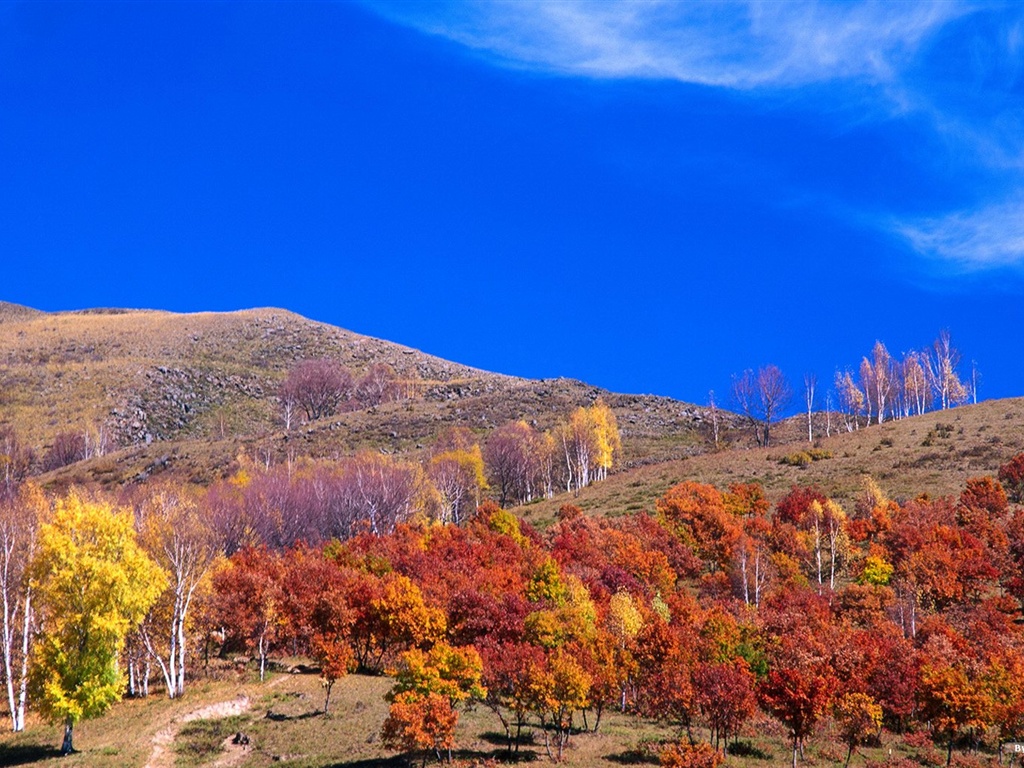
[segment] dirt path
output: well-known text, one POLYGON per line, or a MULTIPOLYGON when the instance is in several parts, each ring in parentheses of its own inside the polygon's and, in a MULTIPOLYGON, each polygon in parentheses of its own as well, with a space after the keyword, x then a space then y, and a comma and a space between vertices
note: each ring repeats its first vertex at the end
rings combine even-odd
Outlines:
MULTIPOLYGON (((233 700, 209 705, 193 711, 173 720, 166 726, 155 734, 152 740, 152 752, 144 768, 173 768, 174 756, 171 747, 181 726, 191 721, 203 719, 219 719, 241 714, 250 708, 250 699, 243 695, 233 700)), ((220 768, 229 768, 242 760, 248 750, 248 747, 231 745, 231 738, 225 742, 227 753, 219 758, 215 764, 220 768)))

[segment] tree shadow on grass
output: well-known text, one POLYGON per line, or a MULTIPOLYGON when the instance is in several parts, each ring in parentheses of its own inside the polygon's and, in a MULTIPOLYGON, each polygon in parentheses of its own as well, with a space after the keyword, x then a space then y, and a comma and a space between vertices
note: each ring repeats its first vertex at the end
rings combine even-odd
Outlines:
POLYGON ((414 758, 404 755, 398 755, 390 758, 379 758, 367 759, 350 762, 336 763, 329 766, 325 766, 325 768, 409 768, 413 766, 417 768, 422 761, 418 758, 414 758))
POLYGON ((605 760, 622 765, 660 765, 660 760, 658 756, 646 750, 632 749, 618 753, 606 755, 605 760))
POLYGON ((39 745, 25 744, 23 745, 0 745, 0 765, 9 766, 29 765, 33 763, 58 757, 61 755, 60 750, 48 745, 39 745))
POLYGON ((321 718, 330 719, 330 715, 325 715, 322 710, 318 709, 294 715, 279 713, 269 710, 264 717, 274 722, 299 721, 316 718, 321 718))
MULTIPOLYGON (((401 754, 386 758, 373 758, 349 762, 335 763, 324 768, 418 768, 423 764, 422 755, 401 754)), ((469 762, 490 759, 494 760, 501 764, 512 764, 524 762, 533 762, 539 759, 538 755, 531 751, 521 751, 518 756, 513 755, 511 759, 505 749, 491 752, 468 750, 454 750, 451 757, 458 762, 469 762)), ((427 759, 427 766, 439 765, 432 752, 427 759)))
POLYGON ((520 746, 518 750, 510 752, 508 748, 508 737, 504 732, 489 731, 479 735, 481 740, 500 748, 491 753, 475 752, 465 754, 470 757, 485 758, 489 757, 503 763, 533 762, 540 759, 540 755, 536 750, 531 748, 536 746, 535 736, 532 730, 524 730, 520 738, 520 746))

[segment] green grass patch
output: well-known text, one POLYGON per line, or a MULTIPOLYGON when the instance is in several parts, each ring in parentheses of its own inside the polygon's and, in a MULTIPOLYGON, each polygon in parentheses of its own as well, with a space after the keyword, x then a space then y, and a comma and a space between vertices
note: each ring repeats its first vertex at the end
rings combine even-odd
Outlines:
POLYGON ((249 718, 241 716, 233 716, 226 718, 211 720, 195 720, 182 726, 175 741, 174 751, 178 755, 174 765, 184 768, 203 764, 222 752, 224 741, 241 730, 243 725, 249 722, 249 718))

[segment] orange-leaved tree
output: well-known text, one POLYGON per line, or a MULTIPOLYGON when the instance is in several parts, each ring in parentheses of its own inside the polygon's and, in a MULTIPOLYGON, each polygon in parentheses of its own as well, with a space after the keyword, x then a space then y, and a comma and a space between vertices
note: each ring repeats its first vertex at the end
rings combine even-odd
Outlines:
POLYGON ((408 751, 423 751, 425 761, 427 752, 432 749, 440 757, 444 751, 451 760, 451 750, 455 747, 454 734, 458 719, 457 706, 471 697, 480 701, 486 698, 487 692, 481 683, 483 667, 480 655, 473 647, 457 648, 440 641, 427 652, 414 647, 403 654, 401 664, 396 675, 396 683, 389 696, 391 707, 382 732, 385 745, 408 751))
POLYGON ((228 641, 240 643, 258 654, 260 679, 264 681, 267 655, 280 636, 284 619, 282 610, 283 596, 281 588, 283 569, 280 557, 264 549, 246 548, 235 553, 213 574, 213 597, 211 603, 211 614, 217 622, 227 630, 228 641))
POLYGON ((284 609, 288 627, 287 634, 304 646, 320 669, 321 683, 325 690, 323 713, 328 714, 331 694, 336 681, 347 674, 355 659, 350 638, 355 615, 348 603, 351 585, 359 578, 355 572, 338 564, 321 551, 296 548, 285 555, 283 581, 284 609))

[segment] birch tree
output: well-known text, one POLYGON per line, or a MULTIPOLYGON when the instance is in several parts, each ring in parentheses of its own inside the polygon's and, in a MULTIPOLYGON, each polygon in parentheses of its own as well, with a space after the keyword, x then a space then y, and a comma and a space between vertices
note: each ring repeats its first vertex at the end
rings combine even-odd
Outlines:
POLYGON ((203 517, 194 498, 175 490, 160 490, 140 505, 137 515, 140 540, 150 555, 169 575, 168 586, 150 613, 151 620, 143 623, 141 635, 147 650, 156 661, 163 675, 169 698, 176 698, 185 694, 188 639, 192 608, 203 587, 208 584, 207 577, 220 551, 215 542, 215 537, 203 517))
POLYGON ((469 448, 447 450, 434 455, 427 466, 427 473, 441 497, 441 521, 461 524, 481 502, 481 494, 487 487, 484 471, 483 457, 479 445, 474 444, 469 448))
POLYGON ((923 355, 915 351, 910 351, 905 355, 901 366, 902 378, 902 386, 905 392, 907 415, 922 415, 928 407, 930 395, 930 387, 923 355))
POLYGON ((708 399, 709 403, 708 407, 711 420, 712 434, 716 449, 720 446, 720 428, 718 408, 716 404, 714 390, 710 390, 708 399))
POLYGON ((871 379, 871 388, 875 401, 875 411, 877 415, 877 423, 883 423, 891 406, 891 398, 893 387, 893 369, 892 358, 882 341, 876 341, 872 351, 872 356, 868 368, 871 379))
POLYGON ((864 397, 863 393, 856 384, 850 371, 846 370, 842 372, 837 371, 835 377, 835 388, 847 432, 851 432, 859 428, 858 418, 864 407, 864 397))
POLYGON ((967 400, 968 393, 957 372, 961 359, 960 351, 953 345, 949 331, 943 329, 933 343, 927 356, 929 380, 943 411, 967 400))
POLYGON ((813 444, 813 407, 815 399, 815 390, 817 382, 816 376, 812 373, 804 374, 804 389, 807 419, 808 442, 813 444))
POLYGON ((592 406, 577 408, 558 429, 567 476, 567 490, 579 490, 589 485, 592 481, 605 479, 617 456, 621 451, 621 443, 614 412, 599 398, 592 406))
POLYGON ((28 667, 33 634, 33 592, 27 569, 34 554, 39 524, 45 517, 48 507, 46 500, 37 486, 27 484, 21 487, 18 494, 0 504, 0 598, 3 612, 0 639, 8 707, 13 732, 24 730, 27 695, 28 667))

